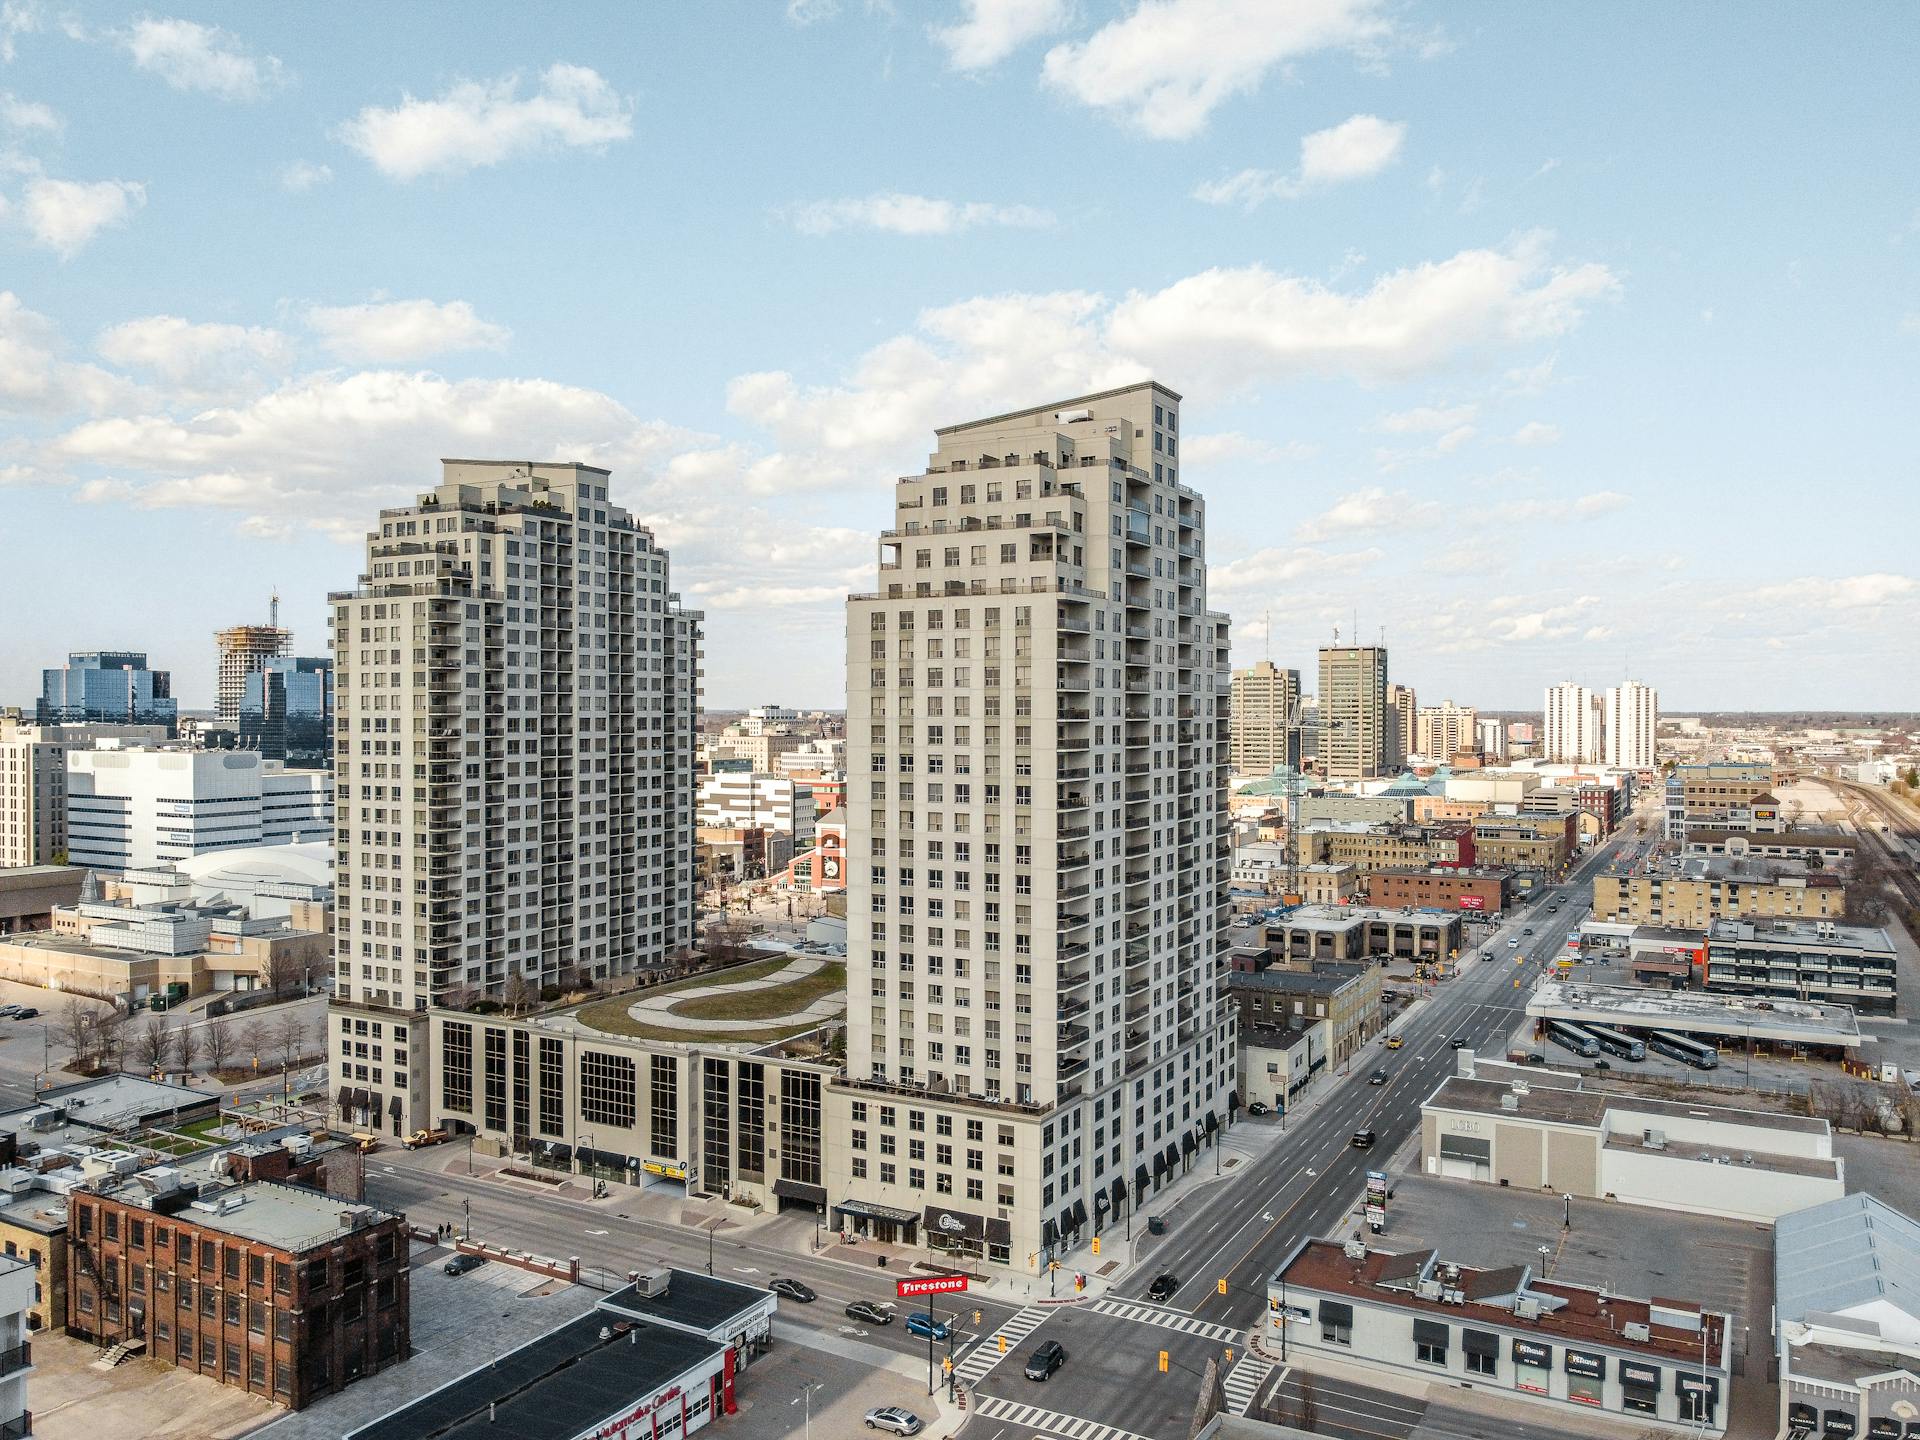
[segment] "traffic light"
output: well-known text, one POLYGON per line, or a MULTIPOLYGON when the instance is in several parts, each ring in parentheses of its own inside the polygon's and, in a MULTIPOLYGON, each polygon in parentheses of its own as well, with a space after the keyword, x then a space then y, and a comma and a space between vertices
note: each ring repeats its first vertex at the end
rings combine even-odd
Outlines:
POLYGON ((944 1373, 951 1374, 953 1367, 953 1363, 951 1355, 942 1357, 942 1368, 944 1373))
POLYGON ((1163 1349, 1158 1352, 1158 1368, 1161 1373, 1167 1373, 1169 1369, 1169 1352, 1163 1349))
POLYGON ((977 1326, 982 1323, 983 1313, 979 1308, 975 1308, 972 1313, 973 1324, 977 1326))
POLYGON ((1051 1260, 1048 1267, 1050 1271, 1057 1271, 1060 1267, 1060 1262, 1056 1260, 1051 1260))
POLYGON ((1233 1363, 1235 1356, 1235 1352, 1234 1348, 1229 1346, 1224 1349, 1224 1362, 1229 1365, 1233 1363))
POLYGON ((1091 1240, 1091 1251, 1094 1256, 1098 1256, 1101 1252, 1101 1239, 1097 1236, 1091 1240))
POLYGON ((1007 1337, 1003 1332, 996 1336, 998 1352, 1003 1355, 1007 1352, 1008 1344, 1007 1337))
POLYGON ((1280 1307, 1277 1299, 1269 1298, 1269 1307, 1270 1313, 1279 1314, 1280 1307))
POLYGON ((1219 1294, 1224 1295, 1228 1294, 1228 1282, 1224 1277, 1217 1280, 1217 1290, 1219 1294))

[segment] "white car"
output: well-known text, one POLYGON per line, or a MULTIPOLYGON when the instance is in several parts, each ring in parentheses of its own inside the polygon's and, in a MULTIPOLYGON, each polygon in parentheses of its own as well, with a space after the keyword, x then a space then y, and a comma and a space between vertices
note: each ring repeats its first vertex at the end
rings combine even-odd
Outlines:
POLYGON ((864 1421, 867 1428, 887 1431, 904 1436, 915 1436, 923 1427, 923 1422, 914 1413, 899 1407, 878 1407, 865 1412, 864 1421))
POLYGON ((1508 948, 1518 948, 1520 944, 1520 940, 1517 936, 1509 939, 1508 944, 1508 948))

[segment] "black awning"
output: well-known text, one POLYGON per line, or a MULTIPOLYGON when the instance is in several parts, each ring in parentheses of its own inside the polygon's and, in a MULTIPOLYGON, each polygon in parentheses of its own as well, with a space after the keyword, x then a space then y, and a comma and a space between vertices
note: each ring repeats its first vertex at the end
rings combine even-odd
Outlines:
POLYGON ((1413 1321, 1413 1338, 1416 1344, 1423 1344, 1446 1348, 1450 1340, 1450 1328, 1446 1323, 1433 1321, 1416 1317, 1413 1321))
POLYGON ((1088 1212, 1084 1199, 1077 1198, 1074 1202, 1072 1208, 1073 1223, 1076 1229, 1081 1229, 1087 1227, 1089 1219, 1088 1212))
POLYGON ((1569 1348, 1563 1351, 1563 1363, 1565 1371, 1570 1375, 1582 1378, 1605 1380, 1608 1359, 1604 1354, 1580 1351, 1569 1348))
POLYGON ((1353 1318, 1353 1310, 1350 1304, 1322 1299, 1319 1303, 1319 1317, 1322 1324, 1351 1326, 1353 1318))
POLYGON ((352 1088, 342 1084, 337 1091, 337 1108, 344 1113, 350 1106, 353 1094, 352 1088))
POLYGON ((938 1235, 974 1243, 982 1243, 985 1235, 985 1220, 982 1216, 929 1204, 924 1210, 924 1222, 929 1238, 938 1235))
POLYGON ((1149 1177, 1147 1164, 1137 1162, 1136 1167, 1133 1194, 1136 1203, 1146 1192, 1149 1187, 1149 1177))
POLYGON ((1210 1136, 1216 1134, 1220 1127, 1220 1123, 1215 1113, 1210 1110, 1205 1113, 1203 1124, 1206 1133, 1210 1136))
POLYGON ((1499 1351, 1499 1337, 1496 1333, 1462 1327, 1462 1349, 1469 1354, 1497 1356, 1499 1351))
POLYGON ((1236 1089, 1231 1091, 1228 1100, 1230 1113, 1239 1110, 1242 1104, 1239 1093, 1236 1089))
POLYGON ((1704 1393, 1710 1402, 1717 1402, 1720 1391, 1720 1384, 1718 1378, 1712 1375, 1704 1375, 1699 1372, 1675 1371, 1676 1389, 1682 1393, 1704 1393))
POLYGON ((1192 1132, 1181 1135, 1180 1146, 1182 1155, 1192 1155, 1197 1147, 1192 1132))
POLYGON ((1011 1242, 1011 1228, 1009 1220, 989 1217, 986 1222, 985 1229, 986 1240, 990 1245, 1009 1246, 1011 1242))
POLYGON ((389 1097, 389 1112, 391 1116, 396 1117, 400 1116, 402 1112, 402 1098, 400 1094, 396 1093, 389 1097))
POLYGON ((1071 1207, 1065 1207, 1060 1213, 1058 1220, 1060 1232, 1064 1235, 1074 1233, 1078 1228, 1074 1219, 1071 1207))
POLYGON ((1870 1440, 1898 1440, 1902 1433, 1901 1421, 1892 1417, 1883 1416, 1871 1418, 1868 1423, 1867 1434, 1870 1440))
POLYGON ((1093 1213, 1097 1216, 1103 1215, 1112 1208, 1113 1202, 1109 1190, 1097 1190, 1094 1197, 1093 1213))
POLYGON ((1621 1359, 1619 1363, 1619 1377, 1623 1385, 1657 1393, 1661 1388, 1662 1371, 1660 1367, 1621 1359))
POLYGON ((1118 1214, 1127 1197, 1125 1182, 1119 1178, 1115 1178, 1111 1185, 1108 1197, 1108 1207, 1114 1214, 1118 1214))
POLYGON ((1168 1167, 1165 1152, 1157 1152, 1153 1159, 1153 1173, 1156 1178, 1165 1173, 1168 1167))
MULTIPOLYGON (((799 1201, 825 1208, 828 1202, 827 1193, 823 1186, 808 1184, 782 1177, 773 1181, 772 1192, 776 1197, 799 1201)), ((913 1218, 910 1212, 904 1212, 909 1220, 913 1218)))
MULTIPOLYGON (((835 1214, 846 1214, 884 1220, 899 1224, 918 1224, 920 1217, 917 1212, 855 1199, 849 1199, 831 1207, 835 1214)), ((778 1196, 785 1193, 777 1187, 795 1183, 778 1179, 775 1192, 778 1196)), ((806 1199, 801 1195, 789 1195, 785 1198, 806 1199)))
POLYGON ((1858 1433, 1858 1419, 1851 1411, 1830 1409, 1823 1412, 1821 1432, 1822 1440, 1849 1440, 1858 1433))
POLYGON ((1059 1232, 1055 1220, 1048 1219, 1043 1222, 1043 1245, 1046 1249, 1051 1250, 1057 1247, 1059 1240, 1059 1232))
POLYGON ((1788 1419, 1790 1424, 1811 1426, 1818 1424, 1819 1414, 1817 1407, 1801 1402, 1793 1402, 1788 1405, 1788 1419))
POLYGON ((1177 1146, 1170 1142, 1163 1152, 1167 1168, 1171 1170, 1177 1167, 1179 1162, 1179 1152, 1177 1146))

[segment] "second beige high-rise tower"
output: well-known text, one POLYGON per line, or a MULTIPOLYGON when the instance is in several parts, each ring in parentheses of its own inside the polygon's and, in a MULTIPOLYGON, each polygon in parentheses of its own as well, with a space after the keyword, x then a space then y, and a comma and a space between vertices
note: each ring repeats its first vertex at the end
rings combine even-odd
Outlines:
POLYGON ((1204 502, 1179 479, 1179 396, 1146 383, 943 429, 926 472, 897 483, 895 526, 882 535, 878 591, 850 598, 848 621, 849 1003, 846 1077, 838 1087, 851 1119, 828 1135, 834 1225, 957 1249, 1029 1271, 1082 1243, 1190 1163, 1229 1118, 1235 1046, 1224 988, 1228 871, 1225 828, 1227 619, 1206 609, 1204 502))

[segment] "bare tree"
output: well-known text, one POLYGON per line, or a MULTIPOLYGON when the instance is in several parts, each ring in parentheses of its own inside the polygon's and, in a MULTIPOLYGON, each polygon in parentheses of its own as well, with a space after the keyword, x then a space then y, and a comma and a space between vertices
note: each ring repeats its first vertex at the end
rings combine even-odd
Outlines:
POLYGON ((229 1026, 217 1024, 209 1024, 201 1031, 202 1045, 210 1070, 216 1073, 225 1070, 232 1051, 233 1036, 229 1026))
POLYGON ((154 1015, 141 1026, 134 1040, 133 1052, 143 1069, 149 1072, 158 1072, 166 1069, 167 1061, 174 1048, 171 1032, 162 1017, 154 1015))
POLYGON ((269 988, 276 993, 287 991, 303 984, 306 967, 304 959, 291 946, 275 946, 270 949, 267 964, 267 980, 269 988))
POLYGON ((107 1070, 119 1070, 124 1062, 127 1043, 130 1017, 127 1012, 115 1009, 97 1013, 94 1023, 95 1053, 101 1065, 107 1070))
POLYGON ((176 1031, 176 1045, 180 1067, 183 1071, 192 1072, 201 1049, 200 1041, 202 1032, 192 1025, 184 1025, 176 1031))
POLYGON ((517 1016, 529 1009, 538 998, 538 992, 522 973, 516 971, 507 977, 503 987, 503 1001, 511 1014, 517 1016))
POLYGON ((239 1055, 247 1060, 257 1068, 262 1053, 267 1047, 266 1024, 258 1018, 251 1018, 240 1025, 238 1032, 239 1055))
POLYGON ((73 1052, 72 1068, 78 1071, 86 1071, 90 1066, 96 1045, 95 1014, 91 1007, 77 996, 68 996, 51 1028, 53 1042, 73 1052))
POLYGON ((284 1015, 274 1022, 269 1032, 269 1045, 277 1053, 282 1070, 290 1069, 302 1055, 307 1039, 307 1026, 298 1016, 284 1015))

